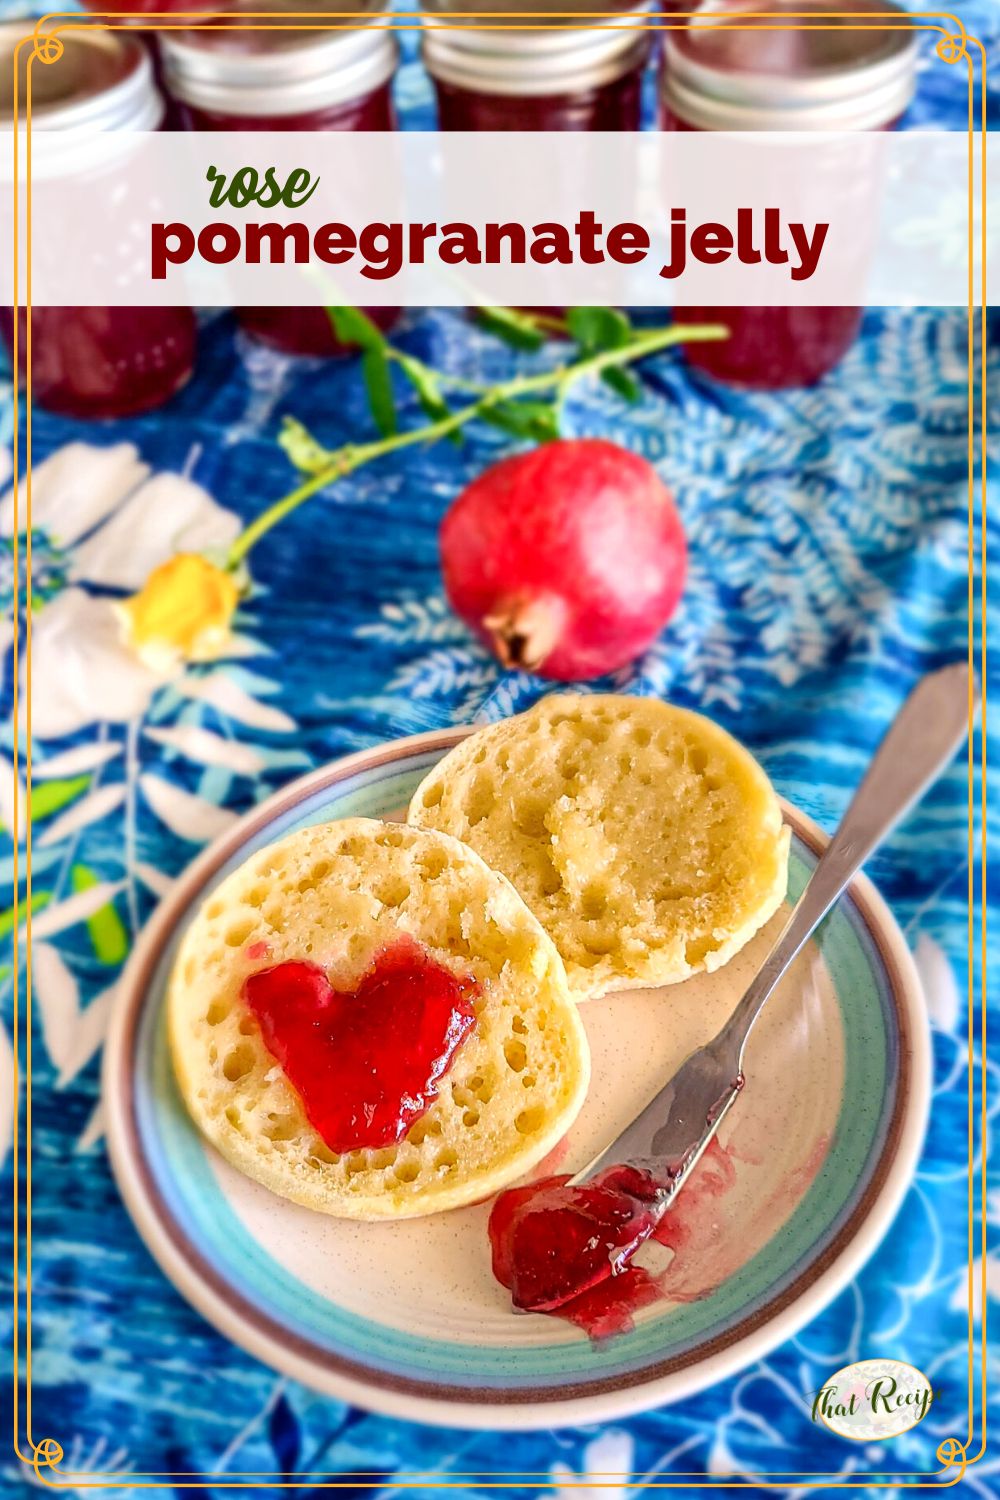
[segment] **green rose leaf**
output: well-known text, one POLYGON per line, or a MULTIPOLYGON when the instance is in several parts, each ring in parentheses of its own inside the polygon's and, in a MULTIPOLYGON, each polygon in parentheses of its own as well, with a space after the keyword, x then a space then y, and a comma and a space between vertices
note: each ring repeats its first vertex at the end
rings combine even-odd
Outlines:
POLYGON ((336 339, 343 344, 356 347, 361 350, 385 349, 387 342, 382 332, 362 310, 354 307, 327 307, 325 310, 330 320, 336 339))
POLYGON ((513 436, 539 442, 548 441, 559 437, 559 425, 558 410, 553 403, 539 400, 522 399, 494 405, 483 411, 483 417, 487 422, 513 436))
POLYGON ((622 347, 629 342, 634 332, 631 322, 625 314, 619 310, 605 307, 574 307, 566 312, 566 322, 571 335, 585 354, 597 353, 622 347))
POLYGON ((362 371, 373 419, 383 437, 392 436, 397 430, 397 417, 389 362, 383 349, 374 347, 365 350, 362 356, 362 371))
POLYGON ((639 381, 633 373, 621 367, 612 367, 602 372, 602 379, 608 387, 630 404, 635 404, 641 399, 641 387, 639 381))
POLYGON ((510 347, 519 350, 531 351, 540 348, 544 341, 542 334, 528 316, 513 309, 502 307, 485 307, 477 309, 477 321, 510 347))
POLYGON ((450 409, 441 394, 438 380, 434 372, 421 361, 405 354, 397 354, 396 363, 415 391, 423 412, 434 422, 450 415, 450 409))

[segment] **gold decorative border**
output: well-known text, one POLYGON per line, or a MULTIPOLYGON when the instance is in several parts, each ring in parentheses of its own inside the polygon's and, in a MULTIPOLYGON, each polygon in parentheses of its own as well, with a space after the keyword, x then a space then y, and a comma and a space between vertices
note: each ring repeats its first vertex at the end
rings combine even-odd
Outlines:
MULTIPOLYGON (((974 688, 970 685, 968 746, 968 1413, 965 1439, 945 1438, 935 1452, 941 1468, 932 1471, 871 1471, 845 1482, 827 1471, 763 1471, 705 1478, 699 1471, 675 1471, 669 1479, 634 1475, 574 1476, 573 1488, 756 1489, 759 1481, 778 1479, 799 1489, 893 1488, 902 1479, 911 1490, 954 1486, 986 1455, 987 1347, 986 1347, 986 687, 985 585, 986 476, 984 460, 980 479, 980 678, 982 688, 980 817, 980 1034, 975 1034, 973 1011, 976 906, 975 859, 974 688), (977 1189, 982 1218, 978 1246, 975 1238, 976 1172, 975 1171, 976 1073, 971 1060, 978 1039, 981 1060, 978 1076, 980 1141, 983 1143, 977 1189), (979 1450, 969 1453, 976 1436, 975 1252, 979 1249, 980 1271, 979 1450)), ((16 801, 14 812, 13 1451, 47 1489, 257 1489, 257 1480, 273 1481, 268 1488, 382 1489, 384 1482, 342 1475, 323 1484, 325 1474, 286 1479, 281 1474, 241 1473, 238 1479, 188 1473, 70 1473, 59 1469, 65 1450, 56 1438, 33 1439, 31 1385, 31 824, 25 834, 25 1130, 20 1136, 20 816, 16 801), (20 1170, 22 1144, 25 1164, 25 1432, 30 1454, 20 1448, 20 1170)), ((19 437, 19 62, 22 48, 31 47, 26 66, 25 124, 25 781, 31 791, 31 97, 33 64, 58 61, 64 47, 57 33, 99 28, 111 32, 140 26, 144 30, 224 30, 228 17, 225 12, 50 12, 14 48, 14 773, 19 776, 20 748, 17 735, 21 662, 20 620, 19 437)), ((975 670, 976 414, 984 446, 986 429, 986 49, 956 14, 918 10, 893 25, 872 25, 871 13, 844 11, 842 19, 867 23, 856 28, 940 32, 936 55, 948 65, 966 61, 968 78, 968 663, 975 670), (979 245, 976 238, 976 53, 979 58, 980 206, 981 220, 979 245), (980 292, 978 367, 975 359, 976 293, 980 292), (980 286, 976 286, 975 251, 979 249, 980 286)), ((369 14, 341 12, 336 21, 323 21, 307 12, 255 11, 253 30, 349 29, 356 19, 393 30, 420 30, 420 12, 396 12, 373 21, 369 14)), ((445 1481, 430 1473, 394 1474, 392 1484, 423 1482, 424 1489, 453 1489, 475 1479, 480 1489, 519 1488, 528 1479, 536 1489, 555 1488, 549 1474, 451 1473, 445 1481)), ((702 19, 694 12, 651 12, 641 21, 614 11, 580 12, 580 18, 616 23, 631 30, 674 31, 702 19)), ((815 12, 744 12, 744 21, 775 21, 777 26, 750 27, 730 22, 729 30, 834 29, 790 26, 789 21, 813 21, 815 12)), ((515 12, 496 11, 498 30, 554 30, 559 12, 540 11, 528 24, 515 12)), ((462 29, 469 17, 435 21, 436 29, 462 29)))

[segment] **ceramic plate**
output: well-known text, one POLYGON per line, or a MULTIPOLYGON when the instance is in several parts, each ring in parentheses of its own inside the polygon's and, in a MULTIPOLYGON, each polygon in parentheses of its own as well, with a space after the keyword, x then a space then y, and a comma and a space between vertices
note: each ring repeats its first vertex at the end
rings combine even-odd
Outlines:
MULTIPOLYGON (((664 1297, 638 1314, 632 1330, 598 1344, 561 1320, 515 1313, 490 1273, 485 1205, 397 1224, 359 1224, 327 1218, 283 1201, 235 1172, 202 1140, 183 1108, 173 1080, 165 1037, 164 995, 174 952, 187 921, 209 891, 254 850, 302 826, 347 816, 397 816, 422 777, 467 730, 452 730, 406 739, 349 757, 298 781, 254 811, 195 862, 155 913, 126 971, 106 1053, 104 1083, 111 1157, 121 1191, 141 1234, 168 1277, 213 1325, 265 1362, 322 1391, 389 1414, 466 1427, 527 1428, 593 1421, 673 1401, 724 1378, 790 1336, 843 1288, 884 1234, 912 1176, 924 1129, 929 1092, 928 1037, 919 985, 902 936, 869 882, 859 878, 790 972, 750 1038, 745 1092, 679 1202, 683 1231, 661 1265, 664 1297)), ((562 1171, 581 1165, 610 1140, 694 1046, 710 1037, 733 1007, 782 919, 780 915, 725 969, 667 989, 616 994, 582 1007, 593 1055, 592 1089, 575 1128, 556 1153, 562 1171)), ((789 898, 796 898, 815 864, 824 837, 806 818, 786 806, 793 833, 789 898)))

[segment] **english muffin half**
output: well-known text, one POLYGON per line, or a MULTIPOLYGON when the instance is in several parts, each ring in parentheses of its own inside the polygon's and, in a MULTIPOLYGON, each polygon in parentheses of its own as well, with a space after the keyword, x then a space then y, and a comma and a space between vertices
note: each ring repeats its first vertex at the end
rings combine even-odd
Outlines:
POLYGON ((725 964, 778 908, 786 893, 789 838, 776 796, 762 768, 734 738, 704 716, 650 698, 569 694, 547 697, 523 715, 480 729, 450 752, 422 782, 409 807, 411 825, 456 835, 510 879, 556 944, 565 964, 571 991, 579 1001, 618 988, 667 985, 725 964))
MULTIPOLYGON (((432 1213, 484 1199, 523 1175, 546 1155, 567 1130, 582 1104, 589 1079, 589 1050, 556 947, 510 884, 467 846, 442 833, 353 818, 300 831, 254 855, 210 894, 182 940, 167 998, 170 1046, 180 1090, 196 1123, 229 1162, 276 1193, 320 1212, 358 1219, 392 1219, 432 1213), (334 1151, 313 1121, 336 1096, 338 1046, 331 1047, 330 1093, 297 1090, 265 1040, 257 998, 261 977, 302 972, 336 992, 337 1011, 377 975, 386 955, 415 953, 455 978, 474 1011, 445 1071, 429 1088, 429 1108, 392 1144, 334 1151)), ((404 1049, 417 1042, 393 1022, 392 983, 384 994, 386 1047, 404 1049)), ((280 994, 263 1025, 328 1024, 320 1013, 282 1016, 280 994)), ((303 1066, 317 1061, 306 1045, 303 1066)), ((384 1055, 391 1072, 397 1056, 384 1055)))

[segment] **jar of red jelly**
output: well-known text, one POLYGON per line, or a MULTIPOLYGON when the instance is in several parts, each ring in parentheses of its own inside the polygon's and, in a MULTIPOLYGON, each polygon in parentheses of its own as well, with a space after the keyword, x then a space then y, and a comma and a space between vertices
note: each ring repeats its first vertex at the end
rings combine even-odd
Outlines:
MULTIPOLYGON (((383 0, 283 0, 262 7, 268 12, 313 13, 318 17, 343 18, 333 29, 256 29, 252 17, 262 9, 257 0, 235 0, 224 28, 161 34, 165 85, 176 104, 181 128, 212 131, 388 131, 396 128, 391 87, 400 52, 394 31, 377 23, 383 0), (369 19, 344 27, 361 12, 368 12, 369 19)), ((349 347, 337 341, 324 308, 314 307, 248 307, 235 310, 242 328, 283 353, 322 355, 349 353, 349 347)), ((364 308, 376 324, 387 329, 399 315, 399 308, 364 308)))
MULTIPOLYGON (((191 309, 184 307, 34 307, 31 314, 32 400, 51 410, 79 418, 120 418, 159 406, 184 385, 193 371, 196 347, 196 323, 191 309)), ((54 62, 33 65, 32 129, 65 132, 68 149, 78 161, 81 145, 91 132, 156 130, 163 120, 163 101, 155 86, 148 52, 132 35, 94 30, 62 34, 63 52, 54 62)), ((0 119, 10 130, 13 120, 13 62, 16 46, 26 33, 24 20, 0 26, 0 119)), ((12 354, 17 319, 19 375, 26 373, 27 310, 0 309, 0 333, 12 354)))
MULTIPOLYGON (((767 11, 789 14, 790 29, 776 29, 776 21, 751 19, 761 8, 757 0, 711 0, 699 9, 697 22, 665 35, 661 124, 667 129, 739 131, 848 131, 892 129, 907 109, 915 88, 916 34, 907 28, 879 29, 877 20, 903 21, 908 14, 890 0, 770 0, 767 11), (738 31, 723 23, 749 17, 738 31)), ((720 380, 749 389, 777 389, 812 385, 834 368, 855 341, 864 311, 857 307, 677 307, 674 319, 680 323, 722 322, 730 328, 728 340, 686 347, 686 361, 720 380)))
POLYGON ((423 34, 423 62, 436 87, 439 127, 447 131, 638 131, 641 121, 641 80, 652 37, 642 4, 619 4, 622 22, 634 18, 635 27, 593 19, 592 12, 616 8, 589 4, 587 0, 427 0, 423 34), (506 29, 522 18, 539 29, 506 29), (462 26, 445 24, 465 17, 462 26))

